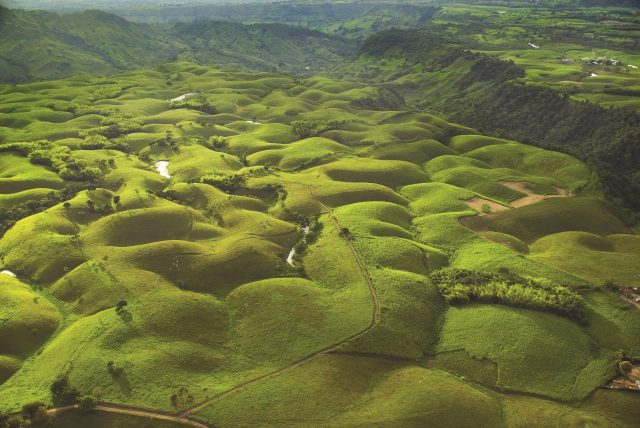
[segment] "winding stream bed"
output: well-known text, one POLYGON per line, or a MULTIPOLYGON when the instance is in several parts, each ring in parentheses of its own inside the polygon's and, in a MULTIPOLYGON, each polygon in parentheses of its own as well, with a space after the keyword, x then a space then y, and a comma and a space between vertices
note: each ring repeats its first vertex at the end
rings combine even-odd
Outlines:
MULTIPOLYGON (((294 257, 296 254, 295 246, 294 246, 289 253, 288 257, 287 258, 287 262, 290 266, 295 267, 294 257)), ((306 236, 310 233, 310 229, 309 225, 306 225, 303 229, 304 236, 306 236)))

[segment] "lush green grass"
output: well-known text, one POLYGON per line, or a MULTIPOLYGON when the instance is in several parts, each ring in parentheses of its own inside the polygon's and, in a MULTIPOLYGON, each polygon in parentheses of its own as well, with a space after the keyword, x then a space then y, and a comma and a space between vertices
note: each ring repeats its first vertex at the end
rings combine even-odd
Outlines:
POLYGON ((49 426, 56 428, 82 428, 87 426, 91 426, 97 428, 183 428, 183 424, 168 421, 110 413, 99 411, 93 412, 89 414, 84 414, 77 410, 72 410, 59 413, 49 421, 49 426))
POLYGON ((549 199, 536 204, 523 207, 516 210, 509 210, 497 213, 490 216, 469 218, 464 222, 474 230, 490 230, 509 234, 518 238, 525 242, 530 243, 544 236, 561 232, 576 230, 602 235, 622 233, 629 232, 621 221, 610 212, 603 201, 592 198, 560 198, 556 199, 549 199))
POLYGON ((218 425, 231 426, 243 426, 250 421, 258 426, 270 426, 277 424, 302 427, 317 424, 328 426, 352 426, 376 424, 382 426, 389 426, 399 423, 405 426, 422 426, 434 424, 441 426, 494 426, 500 422, 497 400, 489 395, 444 372, 373 358, 365 358, 352 356, 328 355, 269 380, 253 385, 230 398, 206 408, 198 415, 218 425), (310 395, 314 400, 298 401, 297 406, 291 406, 291 401, 310 395), (274 389, 282 392, 277 395, 273 394, 274 389))
POLYGON ((3 304, 0 314, 0 383, 4 381, 20 368, 23 359, 27 358, 41 346, 57 328, 62 319, 55 307, 48 302, 45 298, 20 281, 5 274, 0 274, 0 294, 3 304))
MULTIPOLYGON (((0 340, 0 410, 12 411, 33 400, 50 401, 49 384, 61 373, 83 394, 98 393, 102 400, 169 410, 171 395, 184 385, 198 402, 341 342, 339 350, 254 384, 204 409, 199 415, 222 426, 265 425, 497 426, 544 411, 552 417, 566 407, 546 401, 527 401, 520 410, 492 387, 580 402, 608 377, 617 348, 635 352, 638 322, 635 312, 623 309, 612 292, 586 293, 588 328, 554 315, 491 304, 448 309, 428 275, 446 266, 495 272, 501 268, 571 286, 610 279, 630 281, 638 241, 598 198, 569 197, 479 217, 465 201, 476 196, 505 203, 524 195, 501 182, 526 181, 541 193, 559 186, 579 192, 590 174, 585 165, 565 155, 484 136, 431 115, 404 110, 395 96, 383 88, 322 77, 307 79, 215 69, 184 62, 99 79, 88 77, 0 88, 0 102, 10 115, 0 126, 5 143, 42 138, 69 148, 68 157, 99 169, 99 177, 53 207, 27 212, 0 240, 1 265, 47 290, 37 292, 6 276, 0 290, 11 303, 0 316, 0 337, 19 334, 25 341, 0 340), (120 148, 87 148, 85 131, 100 132, 103 121, 116 121, 119 135, 108 136, 120 148), (291 124, 298 120, 338 121, 335 128, 302 140, 291 124), (301 239, 310 216, 318 216, 319 225, 298 249, 292 268, 286 256, 301 239), (211 185, 200 182, 201 176, 236 173, 238 186, 211 185), (370 326, 375 305, 365 276, 369 276, 379 300, 379 322, 355 340, 341 343, 370 326), (165 100, 199 90, 175 110, 165 100), (167 160, 170 180, 159 175, 154 163, 167 160), (116 376, 106 368, 110 360, 124 371, 116 376), (345 239, 349 238, 364 266, 359 265, 345 239), (218 112, 201 111, 203 98, 218 112), (113 308, 123 299, 128 303, 120 314, 113 308), (36 337, 29 330, 43 322, 36 337)), ((4 184, 0 203, 28 202, 73 183, 16 151, 0 153, 4 184)), ((575 413, 576 420, 614 416, 588 407, 575 413)), ((126 420, 95 414, 95 424, 127 424, 126 420)), ((72 414, 68 425, 83 423, 72 414)))
POLYGON ((563 232, 543 237, 531 245, 531 257, 550 265, 556 266, 575 275, 582 277, 593 283, 602 284, 607 281, 631 287, 640 285, 640 278, 637 273, 638 269, 637 261, 640 256, 640 238, 636 235, 611 235, 607 237, 585 232, 563 232))
MULTIPOLYGON (((246 68, 257 70, 279 70, 291 72, 319 71, 355 52, 355 44, 342 37, 282 24, 262 24, 246 25, 221 21, 218 15, 210 22, 198 22, 174 25, 147 25, 129 22, 118 16, 95 10, 60 15, 38 11, 9 10, 2 7, 3 37, 7 42, 0 51, 2 75, 5 82, 19 82, 42 79, 62 78, 71 74, 88 73, 102 74, 144 67, 157 66, 165 62, 176 59, 213 64, 223 67, 246 68), (27 30, 35 44, 28 46, 22 43, 21 36, 27 30), (238 46, 235 50, 228 49, 231 44, 238 46)), ((195 72, 206 72, 206 68, 199 70, 194 67, 195 72)))
MULTIPOLYGON (((593 346, 589 338, 578 325, 556 315, 516 309, 499 305, 474 304, 458 308, 452 307, 447 312, 438 347, 439 356, 444 361, 448 352, 464 350, 473 358, 491 362, 497 366, 497 376, 491 386, 543 395, 556 399, 569 400, 584 398, 595 388, 602 385, 614 371, 611 351, 600 353, 593 346)), ((457 359, 456 372, 465 376, 469 370, 475 370, 475 364, 467 364, 465 359, 457 359)), ((443 364, 451 369, 453 364, 443 364)), ((485 376, 485 380, 490 380, 491 376, 485 376)))

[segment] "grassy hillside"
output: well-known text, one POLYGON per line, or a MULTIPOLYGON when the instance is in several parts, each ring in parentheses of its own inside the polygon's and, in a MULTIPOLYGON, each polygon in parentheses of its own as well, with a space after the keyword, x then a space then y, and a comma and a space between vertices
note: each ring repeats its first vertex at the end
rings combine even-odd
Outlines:
MULTIPOLYGON (((440 10, 429 25, 419 30, 391 30, 374 35, 365 41, 358 60, 340 68, 339 75, 357 76, 363 79, 393 83, 412 106, 445 115, 458 122, 511 139, 522 140, 547 148, 565 151, 591 164, 598 172, 606 194, 631 210, 639 210, 640 190, 637 165, 639 157, 637 141, 640 131, 637 91, 640 73, 637 68, 638 29, 640 25, 635 9, 515 7, 504 5, 483 6, 467 5, 446 5, 440 10)), ((634 222, 635 215, 629 214, 629 221, 634 222)))
POLYGON ((635 356, 640 313, 621 298, 615 286, 637 286, 632 273, 638 254, 637 236, 621 222, 589 184, 594 171, 572 156, 489 136, 405 106, 397 94, 384 87, 320 77, 305 78, 212 68, 185 61, 100 78, 81 75, 58 80, 0 86, 3 117, 0 128, 0 201, 9 201, 1 209, 0 292, 10 304, 0 316, 0 337, 20 337, 0 350, 0 412, 15 412, 32 401, 60 405, 64 400, 49 389, 60 377, 78 397, 91 396, 103 402, 142 408, 115 415, 113 407, 100 408, 86 417, 70 411, 56 416, 60 425, 137 425, 137 417, 169 415, 166 424, 186 422, 185 415, 216 426, 356 426, 374 423, 386 426, 518 426, 516 421, 565 414, 576 423, 633 425, 633 419, 619 416, 638 407, 637 397, 614 400, 600 390, 616 373, 616 351, 635 356), (454 300, 430 279, 433 273, 444 267, 491 273, 495 281, 475 303, 454 300), (499 275, 522 281, 507 298, 495 295, 502 285, 499 275), (529 300, 542 295, 558 298, 545 306, 529 300), (558 305, 571 305, 583 318, 568 316, 558 305))
POLYGON ((342 38, 300 28, 294 28, 283 24, 277 25, 258 24, 247 26, 238 23, 202 22, 174 26, 152 25, 129 22, 120 17, 103 12, 91 10, 64 15, 58 15, 50 12, 10 10, 0 6, 0 36, 3 41, 0 51, 0 74, 3 82, 17 82, 57 78, 79 73, 102 74, 151 66, 178 59, 198 61, 219 66, 296 73, 321 70, 336 61, 351 55, 354 51, 353 45, 342 38), (25 31, 29 34, 29 42, 24 37, 25 31))
POLYGON ((427 24, 439 7, 423 2, 404 2, 392 1, 375 1, 315 2, 309 1, 293 2, 252 2, 242 4, 223 2, 227 4, 194 4, 165 6, 132 4, 119 7, 114 5, 109 6, 114 13, 136 22, 159 23, 191 22, 202 19, 211 19, 247 23, 279 23, 309 28, 350 38, 360 39, 369 34, 389 28, 414 28, 427 24))

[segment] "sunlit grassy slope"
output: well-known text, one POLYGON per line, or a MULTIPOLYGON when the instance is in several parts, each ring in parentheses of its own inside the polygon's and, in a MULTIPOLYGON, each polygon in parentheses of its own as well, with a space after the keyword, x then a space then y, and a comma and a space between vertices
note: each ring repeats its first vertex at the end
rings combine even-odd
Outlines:
MULTIPOLYGON (((53 167, 31 163, 12 143, 48 139, 56 148, 68 147, 69 157, 100 168, 100 181, 17 221, 0 240, 1 267, 18 275, 19 280, 0 274, 0 296, 10 304, 0 311, 0 411, 12 411, 33 400, 50 401, 49 384, 62 373, 83 394, 99 394, 101 400, 172 411, 170 396, 186 386, 197 403, 340 343, 333 352, 291 368, 199 409, 196 416, 218 426, 360 426, 374 423, 383 426, 517 426, 542 412, 551 424, 557 414, 569 414, 574 423, 634 425, 618 413, 638 406, 637 396, 622 404, 603 395, 589 395, 614 374, 614 351, 636 352, 640 312, 622 307, 618 296, 601 286, 607 279, 626 285, 640 285, 632 273, 640 253, 636 237, 620 223, 596 194, 581 194, 591 177, 588 167, 570 156, 480 135, 474 130, 406 109, 384 88, 317 77, 308 80, 273 74, 214 69, 189 63, 176 63, 108 78, 75 77, 62 80, 1 87, 0 204, 6 208, 70 186, 53 167), (496 272, 501 268, 571 287, 586 295, 588 326, 554 314, 494 304, 446 305, 427 275, 447 266, 496 272), (117 132, 109 137, 114 146, 99 149, 88 144, 91 132, 117 132), (312 217, 317 224, 288 265, 286 258, 312 217), (528 194, 558 196, 517 209, 510 206, 528 194), (157 161, 166 161, 169 179, 154 168, 157 161), (367 278, 376 290, 379 305, 374 305, 367 278), (314 132, 301 132, 301 122, 313 125, 314 132), (123 129, 104 131, 114 119, 123 129), (106 367, 110 362, 123 370, 116 375, 106 367), (113 308, 122 299, 128 303, 122 312, 113 308), (374 308, 379 312, 378 322, 371 324, 374 308), (191 93, 181 102, 167 100, 191 93)), ((108 425, 110 420, 95 419, 95 426, 108 425)), ((80 423, 71 414, 68 426, 80 423)))

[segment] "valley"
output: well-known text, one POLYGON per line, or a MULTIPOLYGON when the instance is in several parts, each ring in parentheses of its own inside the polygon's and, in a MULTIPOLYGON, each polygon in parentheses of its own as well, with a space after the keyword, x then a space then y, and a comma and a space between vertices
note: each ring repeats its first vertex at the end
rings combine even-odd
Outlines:
POLYGON ((379 2, 216 4, 115 4, 109 12, 83 11, 78 1, 46 11, 0 9, 0 401, 0 427, 326 427, 492 427, 571 426, 634 427, 640 418, 637 380, 640 345, 638 203, 638 70, 638 11, 626 4, 568 7, 561 2, 534 7, 520 2, 448 4, 379 2))

